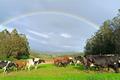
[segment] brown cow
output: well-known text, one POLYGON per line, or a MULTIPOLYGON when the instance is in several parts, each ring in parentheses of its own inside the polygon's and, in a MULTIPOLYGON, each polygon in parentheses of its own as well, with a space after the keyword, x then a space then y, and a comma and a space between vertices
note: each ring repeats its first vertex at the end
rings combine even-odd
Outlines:
POLYGON ((57 66, 62 67, 63 66, 64 67, 68 65, 69 63, 73 62, 72 58, 67 56, 63 56, 65 57, 60 57, 54 58, 54 64, 57 66))
POLYGON ((13 62, 16 64, 17 68, 17 70, 25 69, 26 67, 27 61, 19 60, 13 62))

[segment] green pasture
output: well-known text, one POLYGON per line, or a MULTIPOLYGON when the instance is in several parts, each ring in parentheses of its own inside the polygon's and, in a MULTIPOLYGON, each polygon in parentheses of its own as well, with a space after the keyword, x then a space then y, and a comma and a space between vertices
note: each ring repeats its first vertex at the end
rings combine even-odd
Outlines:
POLYGON ((25 70, 17 71, 13 71, 6 74, 3 74, 1 71, 0 76, 0 80, 120 80, 120 73, 109 72, 105 72, 91 71, 85 71, 82 66, 76 67, 72 66, 62 67, 57 67, 52 64, 41 64, 37 70, 33 69, 30 71, 25 70))

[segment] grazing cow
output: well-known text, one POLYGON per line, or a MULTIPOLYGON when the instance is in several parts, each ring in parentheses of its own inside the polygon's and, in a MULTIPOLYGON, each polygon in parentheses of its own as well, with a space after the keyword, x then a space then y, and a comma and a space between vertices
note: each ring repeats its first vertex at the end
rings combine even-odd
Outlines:
POLYGON ((85 67, 89 67, 94 66, 98 68, 98 69, 103 68, 109 68, 107 69, 112 68, 117 74, 119 72, 118 65, 118 57, 116 56, 112 56, 98 55, 88 55, 86 56, 85 56, 83 60, 85 67))
POLYGON ((5 70, 3 71, 6 72, 12 67, 16 67, 16 66, 13 62, 9 61, 0 61, 0 69, 1 69, 5 70))
POLYGON ((17 68, 17 70, 25 69, 27 64, 27 61, 18 60, 13 62, 16 64, 17 68))
POLYGON ((71 57, 66 56, 64 57, 60 57, 54 58, 54 64, 57 66, 62 67, 63 66, 64 67, 68 65, 69 64, 73 63, 73 58, 71 57))
POLYGON ((45 60, 41 60, 40 58, 35 58, 31 59, 28 59, 27 61, 27 65, 26 66, 29 71, 31 66, 35 67, 36 70, 38 66, 38 64, 39 64, 43 62, 44 64, 45 62, 45 60))

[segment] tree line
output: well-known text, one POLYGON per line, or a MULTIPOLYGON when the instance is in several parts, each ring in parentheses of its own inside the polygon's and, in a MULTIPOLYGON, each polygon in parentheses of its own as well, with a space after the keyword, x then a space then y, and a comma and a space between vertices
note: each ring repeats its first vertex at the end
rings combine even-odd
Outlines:
POLYGON ((89 39, 87 41, 85 48, 85 54, 87 55, 92 54, 94 55, 99 54, 103 55, 101 54, 120 54, 120 8, 118 11, 117 17, 116 15, 113 19, 104 21, 103 25, 102 25, 98 31, 89 39))
POLYGON ((19 59, 28 58, 29 56, 29 44, 27 39, 25 35, 23 34, 19 34, 16 29, 14 29, 10 32, 6 29, 0 32, 0 59, 19 59))

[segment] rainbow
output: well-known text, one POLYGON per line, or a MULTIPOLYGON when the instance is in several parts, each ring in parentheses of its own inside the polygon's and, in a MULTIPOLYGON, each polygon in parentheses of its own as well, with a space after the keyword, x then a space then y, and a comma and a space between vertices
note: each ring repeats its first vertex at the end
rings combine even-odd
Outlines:
POLYGON ((99 25, 98 25, 87 19, 81 16, 74 15, 69 13, 62 12, 52 11, 36 11, 38 12, 33 12, 25 14, 15 17, 12 18, 1 23, 0 25, 6 25, 10 23, 19 19, 31 16, 43 14, 49 14, 60 15, 70 17, 76 19, 76 20, 84 22, 92 27, 96 29, 99 29, 99 25))

